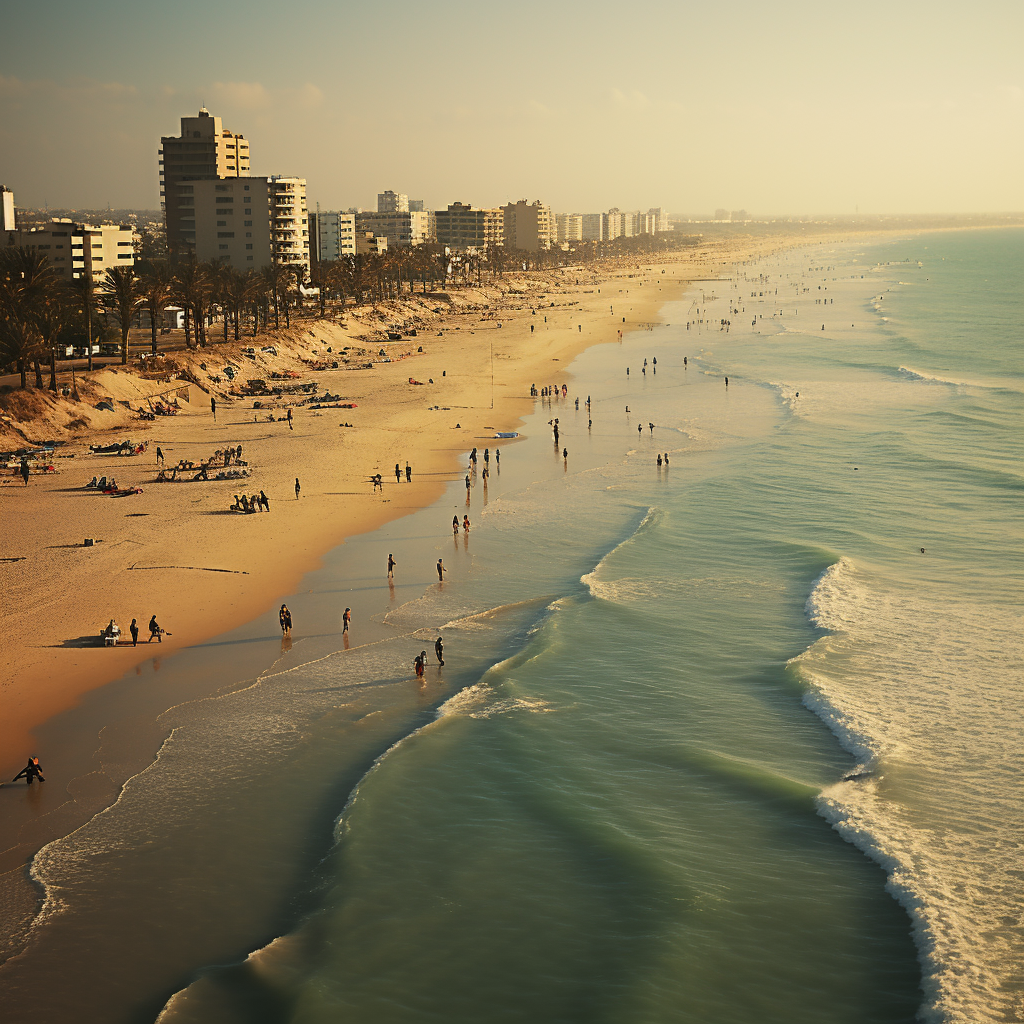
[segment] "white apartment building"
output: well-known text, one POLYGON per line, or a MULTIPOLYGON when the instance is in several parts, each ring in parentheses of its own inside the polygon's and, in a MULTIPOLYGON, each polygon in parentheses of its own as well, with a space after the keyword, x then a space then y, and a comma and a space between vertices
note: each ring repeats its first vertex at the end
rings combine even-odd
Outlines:
POLYGON ((0 237, 0 244, 26 248, 46 256, 52 268, 60 279, 67 282, 88 276, 97 285, 103 280, 105 269, 120 266, 134 266, 136 234, 131 227, 111 224, 93 225, 73 222, 70 218, 55 218, 43 227, 6 231, 0 237))
POLYGON ((356 252, 356 221, 355 214, 329 211, 308 213, 309 241, 311 258, 315 261, 334 261, 346 256, 354 256, 356 252))
POLYGON ((405 211, 390 212, 360 212, 355 214, 355 221, 357 237, 371 231, 375 237, 387 237, 388 248, 417 246, 430 240, 430 217, 427 211, 405 211))
POLYGON ((556 214, 556 234, 558 243, 584 240, 583 229, 583 214, 556 214))
MULTIPOLYGON (((377 195, 377 212, 390 214, 395 213, 403 213, 410 212, 409 198, 407 194, 402 194, 388 190, 377 195)), ((420 211, 422 211, 422 202, 420 206, 420 211)))
POLYGON ((663 233, 671 230, 671 228, 668 215, 663 208, 651 208, 648 212, 654 219, 655 225, 652 233, 663 233))
POLYGON ((13 231, 16 227, 16 222, 14 200, 14 192, 3 185, 0 185, 0 231, 13 231))
POLYGON ((306 179, 286 176, 184 181, 176 186, 179 210, 193 233, 196 257, 201 261, 215 260, 240 270, 259 269, 273 263, 309 269, 309 233, 306 202, 306 179))

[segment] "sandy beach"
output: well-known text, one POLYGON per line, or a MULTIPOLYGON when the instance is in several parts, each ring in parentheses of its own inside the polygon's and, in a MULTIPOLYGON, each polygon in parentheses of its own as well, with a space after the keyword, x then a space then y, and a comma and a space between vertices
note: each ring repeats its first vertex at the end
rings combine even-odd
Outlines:
MULTIPOLYGON (((0 576, 7 597, 0 618, 5 637, 0 744, 12 773, 34 748, 32 729, 156 652, 146 628, 152 614, 167 631, 158 650, 163 657, 263 613, 332 547, 435 500, 446 482, 463 474, 467 450, 495 446, 494 433, 512 430, 531 405, 530 388, 564 382, 563 367, 580 351, 648 321, 692 279, 715 274, 715 264, 743 258, 756 242, 717 251, 696 250, 657 264, 521 274, 482 288, 453 291, 450 304, 431 294, 348 311, 343 324, 305 318, 257 340, 216 341, 202 351, 174 354, 178 369, 190 369, 206 387, 192 385, 178 415, 141 423, 126 411, 88 416, 118 421, 115 427, 81 432, 58 451, 57 474, 32 476, 28 486, 12 475, 0 489, 4 519, 15 527, 4 536, 0 576), (252 376, 292 370, 357 408, 315 411, 296 405, 291 429, 284 419, 287 402, 276 403, 275 423, 250 400, 230 400, 226 381, 211 383, 208 377, 227 361, 253 365, 240 354, 250 344, 277 347, 277 357, 260 352, 252 376), (169 467, 239 445, 252 473, 246 480, 156 482, 158 445, 169 467), (127 439, 149 443, 146 453, 132 458, 94 456, 88 447, 127 439), (228 511, 235 493, 268 495, 270 512, 246 516, 228 511), (122 488, 141 487, 143 493, 115 499, 84 487, 94 476, 113 475, 122 488), (334 360, 345 346, 368 353, 335 370, 311 371, 303 360, 334 360), (381 328, 418 322, 417 336, 381 344, 381 328), (112 617, 122 629, 122 642, 115 648, 102 648, 97 635, 112 617), (133 617, 140 623, 140 646, 133 647, 127 630, 133 617), (375 492, 370 478, 379 472, 384 493, 375 492), (210 396, 218 400, 216 422, 210 410, 210 396)), ((189 380, 159 381, 117 367, 94 374, 96 391, 139 408, 143 398, 189 380)), ((54 436, 48 425, 13 424, 35 441, 54 436)))

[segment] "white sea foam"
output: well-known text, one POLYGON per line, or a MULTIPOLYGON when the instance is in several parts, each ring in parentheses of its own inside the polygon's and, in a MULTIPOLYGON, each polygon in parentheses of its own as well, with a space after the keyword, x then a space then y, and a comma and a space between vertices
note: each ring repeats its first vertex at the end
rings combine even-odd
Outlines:
POLYGON ((843 835, 879 862, 890 874, 889 888, 911 914, 925 967, 926 1019, 938 1022, 989 1022, 1019 1020, 1024 1006, 1013 985, 1024 950, 1021 922, 1006 918, 1006 908, 1021 905, 1020 850, 1024 848, 1024 825, 1015 752, 1023 727, 1020 661, 1007 663, 1006 650, 1020 649, 1021 614, 1004 606, 932 600, 921 586, 893 591, 844 558, 821 575, 806 605, 811 621, 830 632, 791 663, 809 688, 805 703, 821 717, 863 765, 854 777, 826 789, 821 796, 818 809, 843 835))

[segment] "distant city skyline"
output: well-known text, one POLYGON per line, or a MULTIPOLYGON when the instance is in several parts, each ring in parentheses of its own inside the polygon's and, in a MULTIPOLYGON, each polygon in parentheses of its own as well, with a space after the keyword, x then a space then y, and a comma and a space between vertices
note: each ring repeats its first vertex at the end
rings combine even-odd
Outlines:
POLYGON ((558 213, 663 207, 674 214, 745 208, 754 215, 992 212, 1024 210, 1024 72, 1017 48, 1024 35, 1024 4, 984 1, 967 9, 949 2, 897 5, 868 2, 849 12, 806 3, 711 5, 644 2, 626 8, 601 1, 587 7, 530 2, 510 10, 442 0, 428 7, 389 0, 372 6, 305 0, 288 7, 289 32, 280 31, 280 7, 262 0, 129 6, 112 0, 43 0, 4 11, 6 45, 0 80, 0 177, 23 207, 158 209, 158 143, 203 104, 252 144, 252 174, 304 176, 311 207, 376 209, 376 195, 388 188, 424 199, 429 210, 458 201, 485 208, 538 198, 558 213), (387 48, 380 46, 380 25, 388 25, 387 48))

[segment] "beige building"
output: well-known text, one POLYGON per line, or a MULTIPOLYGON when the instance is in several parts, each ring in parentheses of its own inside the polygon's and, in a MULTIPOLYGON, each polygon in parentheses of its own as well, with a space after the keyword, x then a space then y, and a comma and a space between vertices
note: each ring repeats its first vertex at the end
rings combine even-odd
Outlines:
POLYGON ((181 215, 181 221, 192 235, 194 250, 199 261, 215 260, 240 270, 260 269, 272 263, 309 268, 309 236, 304 179, 284 176, 246 177, 238 180, 223 179, 184 181, 176 185, 176 205, 181 215))
POLYGON ((371 232, 376 237, 387 237, 388 248, 414 246, 422 244, 430 240, 430 217, 427 211, 406 211, 392 212, 360 212, 355 214, 357 235, 371 232))
POLYGON ((357 255, 377 254, 379 255, 385 253, 388 247, 388 241, 386 237, 380 236, 375 236, 372 231, 357 232, 355 244, 357 255))
POLYGON ((457 202, 449 205, 446 210, 434 212, 435 234, 437 242, 453 249, 468 250, 483 250, 491 246, 503 244, 504 230, 504 217, 501 209, 479 209, 457 202))
POLYGON ((556 238, 556 228, 554 219, 549 208, 538 201, 530 204, 525 199, 502 207, 504 244, 507 248, 534 251, 548 247, 556 238))
POLYGON ((173 254, 193 247, 196 240, 193 232, 182 221, 191 219, 188 215, 183 218, 177 207, 177 184, 186 181, 247 177, 250 169, 249 146, 245 138, 224 128, 221 120, 203 107, 196 117, 181 117, 181 137, 162 137, 159 154, 161 207, 164 211, 169 253, 173 254))
POLYGON ((119 266, 134 267, 136 235, 131 226, 107 224, 93 225, 73 222, 70 218, 51 219, 44 227, 6 231, 0 237, 0 244, 23 247, 46 256, 58 277, 68 282, 89 276, 96 286, 102 281, 106 269, 119 266))
POLYGON ((581 215, 582 223, 582 239, 586 241, 601 241, 605 239, 605 215, 598 213, 593 214, 585 214, 581 215))

